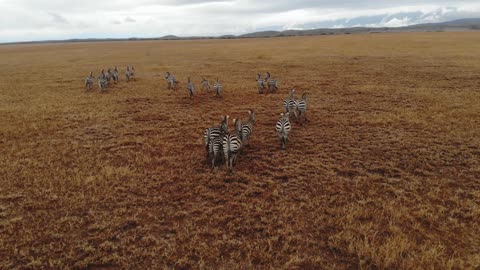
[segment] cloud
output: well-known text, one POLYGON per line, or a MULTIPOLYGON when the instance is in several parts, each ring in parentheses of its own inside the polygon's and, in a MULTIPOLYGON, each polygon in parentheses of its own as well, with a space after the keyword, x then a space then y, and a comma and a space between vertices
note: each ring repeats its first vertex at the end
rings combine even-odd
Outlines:
POLYGON ((66 20, 63 16, 62 16, 58 14, 51 12, 47 13, 50 15, 52 19, 55 24, 68 24, 67 18, 66 20))
POLYGON ((126 17, 124 20, 124 21, 129 23, 136 22, 136 20, 130 17, 126 17))
POLYGON ((355 1, 351 0, 266 0, 262 1, 242 0, 106 0, 99 1, 93 0, 75 1, 71 0, 0 0, 2 15, 0 19, 0 42, 30 40, 80 38, 91 37, 97 38, 146 37, 157 37, 171 34, 176 36, 240 34, 255 31, 363 26, 372 27, 393 26, 444 21, 469 17, 480 17, 480 2, 471 0, 454 1, 450 0, 404 0, 400 1, 380 0, 355 1))

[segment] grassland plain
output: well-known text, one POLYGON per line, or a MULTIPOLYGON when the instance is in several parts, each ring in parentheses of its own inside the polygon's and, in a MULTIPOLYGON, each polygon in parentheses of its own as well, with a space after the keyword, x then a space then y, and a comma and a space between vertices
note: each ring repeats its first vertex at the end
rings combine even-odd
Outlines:
POLYGON ((407 33, 259 39, 57 44, 0 46, 0 259, 0 269, 20 268, 131 269, 153 268, 258 269, 479 269, 480 258, 480 34, 474 33, 407 33), (204 129, 218 122, 222 114, 245 118, 250 107, 258 112, 251 143, 239 158, 235 173, 230 175, 222 168, 211 172, 205 160, 202 134, 204 129), (282 100, 293 86, 300 93, 309 90, 309 122, 303 126, 294 125, 286 152, 281 150, 273 128, 282 108, 282 100), (138 80, 127 84, 124 79, 105 94, 83 91, 83 80, 90 70, 97 76, 100 68, 117 65, 123 70, 127 64, 134 64, 138 80), (224 85, 223 100, 200 90, 193 99, 188 98, 185 86, 186 76, 191 76, 199 89, 201 76, 222 78, 224 85), (281 82, 279 94, 260 95, 256 93, 255 73, 268 71, 281 82), (168 69, 182 81, 178 93, 168 92, 162 75, 168 69))

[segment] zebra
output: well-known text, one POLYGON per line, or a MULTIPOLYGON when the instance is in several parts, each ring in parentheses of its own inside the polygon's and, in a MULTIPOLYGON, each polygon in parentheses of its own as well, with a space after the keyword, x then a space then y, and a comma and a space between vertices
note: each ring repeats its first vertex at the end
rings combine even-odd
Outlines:
POLYGON ((119 81, 118 73, 118 69, 116 65, 111 75, 113 80, 115 84, 119 81))
POLYGON ((265 83, 260 74, 257 74, 257 80, 256 78, 258 89, 259 94, 263 94, 265 89, 265 83))
POLYGON ((271 76, 269 72, 266 72, 266 75, 264 81, 267 83, 268 89, 271 93, 274 93, 277 89, 278 91, 278 85, 277 80, 271 79, 270 78, 271 76))
POLYGON ((130 78, 135 81, 135 70, 133 64, 130 69, 130 78))
POLYGON ((296 107, 295 93, 295 89, 292 89, 290 92, 289 98, 288 96, 287 99, 284 100, 283 105, 285 112, 290 112, 295 111, 296 107))
POLYGON ((234 134, 228 134, 223 137, 223 149, 225 161, 227 162, 227 168, 231 170, 232 170, 234 165, 236 162, 237 156, 242 147, 242 142, 240 138, 241 128, 242 125, 240 120, 238 119, 234 119, 234 122, 235 130, 234 134))
POLYGON ((190 77, 188 77, 188 80, 187 89, 189 93, 191 99, 193 97, 195 89, 194 85, 191 81, 190 77))
POLYGON ((210 147, 210 143, 216 138, 220 137, 228 133, 228 120, 229 116, 227 114, 226 116, 222 116, 222 121, 218 125, 205 129, 204 134, 204 140, 207 154, 207 158, 210 156, 211 152, 209 151, 210 147))
POLYGON ((308 121, 307 117, 306 119, 307 101, 307 97, 308 93, 305 93, 301 96, 303 97, 299 100, 296 100, 295 104, 296 106, 295 112, 295 116, 298 122, 302 117, 303 117, 305 121, 308 121))
POLYGON ((106 79, 105 71, 103 68, 102 70, 98 77, 98 85, 101 91, 103 92, 108 85, 108 81, 106 79))
POLYGON ((127 64, 125 74, 126 80, 127 82, 130 81, 131 77, 131 74, 129 66, 127 64))
POLYGON ((107 71, 106 75, 105 73, 105 78, 107 82, 107 85, 110 84, 111 77, 112 71, 110 67, 107 71))
POLYGON ((249 116, 249 120, 244 124, 242 124, 241 132, 241 136, 242 144, 244 144, 249 141, 249 138, 253 131, 253 126, 255 119, 255 111, 253 110, 248 110, 249 116))
POLYGON ((215 83, 214 86, 214 91, 216 92, 216 96, 221 96, 222 86, 222 84, 220 83, 218 78, 217 78, 215 83))
POLYGON ((211 89, 211 87, 208 80, 203 77, 201 82, 202 84, 202 90, 205 90, 206 89, 209 93, 211 89))
POLYGON ((285 144, 287 143, 288 139, 289 132, 291 131, 291 127, 290 123, 289 118, 290 113, 288 112, 286 113, 281 113, 281 117, 278 121, 276 125, 276 131, 281 143, 281 149, 285 151, 285 144))
POLYGON ((86 91, 89 90, 91 90, 93 88, 93 84, 94 80, 93 72, 90 72, 90 73, 87 78, 86 76, 85 83, 85 87, 86 91))
POLYGON ((167 81, 168 85, 168 89, 172 89, 172 90, 176 89, 176 85, 178 82, 173 74, 169 74, 171 73, 167 71, 165 74, 165 78, 167 81))
POLYGON ((207 147, 208 147, 208 154, 207 154, 211 159, 211 169, 214 170, 215 165, 215 161, 216 161, 219 155, 221 155, 222 159, 224 159, 223 152, 223 141, 224 135, 220 135, 220 136, 214 138, 210 140, 207 147))

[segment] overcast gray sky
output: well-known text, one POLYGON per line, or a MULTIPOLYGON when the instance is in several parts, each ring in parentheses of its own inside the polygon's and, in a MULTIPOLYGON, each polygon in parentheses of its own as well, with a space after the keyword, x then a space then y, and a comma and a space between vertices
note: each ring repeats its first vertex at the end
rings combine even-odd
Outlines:
POLYGON ((362 1, 346 0, 266 0, 262 1, 242 0, 73 0, 0 0, 0 42, 35 40, 80 38, 145 37, 157 37, 171 34, 181 36, 239 34, 250 32, 267 30, 306 29, 327 27, 332 28, 356 26, 401 26, 419 23, 444 21, 454 19, 480 17, 480 0, 468 0, 462 1, 440 0, 415 1, 367 0, 362 1))

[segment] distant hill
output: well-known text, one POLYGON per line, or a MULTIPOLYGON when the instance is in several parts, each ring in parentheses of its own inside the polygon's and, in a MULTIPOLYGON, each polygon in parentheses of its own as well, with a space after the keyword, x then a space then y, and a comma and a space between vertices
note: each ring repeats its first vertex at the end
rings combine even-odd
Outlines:
POLYGON ((128 38, 92 39, 94 38, 84 39, 54 40, 38 41, 15 42, 9 43, 0 43, 0 45, 15 44, 55 43, 76 42, 96 42, 119 41, 131 41, 154 40, 185 40, 208 39, 227 39, 250 38, 286 37, 289 36, 304 36, 327 35, 348 34, 371 33, 404 32, 434 32, 457 31, 476 31, 480 30, 480 18, 468 18, 451 21, 436 23, 419 24, 401 27, 362 27, 340 28, 326 28, 306 30, 265 31, 249 33, 241 35, 205 36, 179 37, 174 35, 170 35, 154 38, 138 38, 136 37, 128 38))

